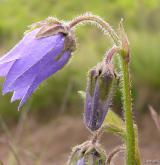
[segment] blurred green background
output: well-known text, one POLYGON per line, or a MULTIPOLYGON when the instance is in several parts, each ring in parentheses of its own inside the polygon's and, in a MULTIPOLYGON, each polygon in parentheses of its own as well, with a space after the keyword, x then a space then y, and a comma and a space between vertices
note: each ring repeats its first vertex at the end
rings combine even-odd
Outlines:
MULTIPOLYGON (((159 0, 86 0, 34 0, 0 0, 0 55, 2 55, 15 45, 21 38, 28 25, 44 19, 49 16, 54 16, 64 20, 69 20, 85 12, 89 11, 102 17, 112 25, 116 29, 121 18, 124 18, 124 25, 129 37, 132 57, 131 58, 131 69, 135 109, 138 111, 143 112, 147 110, 148 103, 154 105, 156 109, 160 109, 160 58, 159 47, 160 49, 160 4, 159 0)), ((76 91, 85 89, 86 77, 88 69, 96 64, 102 58, 104 53, 111 45, 111 44, 96 27, 88 25, 77 29, 76 33, 77 41, 77 49, 70 63, 64 68, 42 84, 32 97, 28 103, 30 107, 31 113, 41 119, 48 119, 48 116, 52 118, 58 114, 66 113, 79 114, 83 112, 83 104, 76 91)), ((17 119, 19 112, 16 111, 18 102, 10 104, 10 98, 11 94, 4 96, 0 95, 0 114, 8 121, 17 119)), ((115 101, 117 107, 121 107, 118 92, 115 101)), ((1 87, 4 80, 1 78, 1 87)))

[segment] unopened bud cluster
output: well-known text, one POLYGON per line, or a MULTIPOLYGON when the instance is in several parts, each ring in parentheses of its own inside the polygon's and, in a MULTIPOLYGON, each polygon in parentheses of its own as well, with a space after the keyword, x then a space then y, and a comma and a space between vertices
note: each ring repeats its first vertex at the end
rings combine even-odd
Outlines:
POLYGON ((106 159, 106 154, 105 152, 99 143, 94 143, 93 145, 92 141, 87 141, 83 143, 84 144, 79 145, 74 148, 73 149, 72 153, 68 162, 68 165, 105 165, 106 159))

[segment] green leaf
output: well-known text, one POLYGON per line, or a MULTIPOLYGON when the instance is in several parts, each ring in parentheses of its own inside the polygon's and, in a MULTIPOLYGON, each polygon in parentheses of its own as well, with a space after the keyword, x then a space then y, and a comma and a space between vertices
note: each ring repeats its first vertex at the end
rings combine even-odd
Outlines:
POLYGON ((123 120, 114 112, 111 110, 109 110, 105 118, 103 125, 107 125, 106 124, 108 125, 109 124, 119 128, 124 128, 125 124, 123 120))
POLYGON ((125 134, 125 124, 123 120, 114 112, 111 110, 109 110, 107 114, 103 123, 103 126, 102 126, 105 131, 113 133, 117 135, 119 135, 124 138, 126 137, 125 134))

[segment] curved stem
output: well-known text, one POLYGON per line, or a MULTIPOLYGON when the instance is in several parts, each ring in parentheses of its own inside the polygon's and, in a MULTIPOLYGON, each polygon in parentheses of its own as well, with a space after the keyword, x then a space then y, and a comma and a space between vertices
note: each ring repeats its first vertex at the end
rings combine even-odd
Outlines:
POLYGON ((109 152, 108 158, 106 162, 106 165, 110 165, 114 157, 119 153, 124 151, 125 149, 125 147, 123 146, 120 146, 116 147, 110 154, 109 152))
POLYGON ((82 15, 77 17, 69 23, 69 27, 72 28, 80 24, 85 23, 91 22, 92 24, 92 22, 95 23, 102 28, 103 31, 108 33, 116 44, 117 45, 121 44, 120 43, 119 41, 120 41, 118 36, 117 34, 108 23, 101 18, 95 15, 93 15, 89 13, 82 15))
POLYGON ((114 46, 105 53, 104 61, 106 65, 107 64, 110 63, 113 58, 114 55, 118 53, 119 50, 120 52, 120 47, 118 47, 114 45, 114 46))

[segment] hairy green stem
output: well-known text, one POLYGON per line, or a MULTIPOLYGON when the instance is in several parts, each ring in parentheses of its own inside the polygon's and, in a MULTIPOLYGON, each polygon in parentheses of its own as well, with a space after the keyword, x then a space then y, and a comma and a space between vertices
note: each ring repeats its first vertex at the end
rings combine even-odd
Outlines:
POLYGON ((126 164, 129 165, 136 165, 135 154, 135 139, 134 124, 132 116, 132 106, 131 89, 130 77, 129 70, 129 65, 125 58, 124 58, 123 54, 122 54, 119 59, 119 61, 121 72, 121 87, 123 103, 124 113, 125 118, 126 134, 127 135, 126 138, 127 138, 126 141, 126 164))

